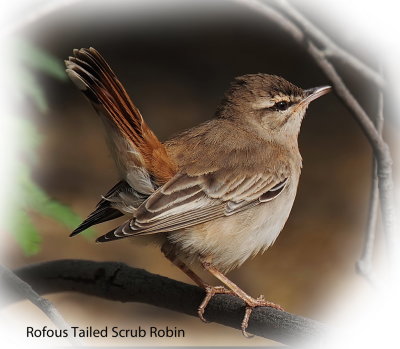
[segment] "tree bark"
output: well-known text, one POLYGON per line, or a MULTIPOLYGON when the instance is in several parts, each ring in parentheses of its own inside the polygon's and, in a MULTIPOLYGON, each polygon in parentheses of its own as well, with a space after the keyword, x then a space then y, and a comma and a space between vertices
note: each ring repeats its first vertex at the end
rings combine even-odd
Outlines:
MULTIPOLYGON (((122 263, 110 262, 95 262, 87 260, 57 260, 48 262, 33 264, 14 271, 21 279, 30 284, 37 293, 41 294, 70 291, 83 293, 107 299, 125 302, 141 302, 187 314, 193 316, 197 316, 197 309, 205 294, 201 288, 147 272, 141 269, 132 268, 122 263)), ((327 327, 319 322, 286 312, 267 307, 261 307, 255 309, 252 313, 247 331, 252 334, 271 339, 286 344, 297 344, 307 341, 314 340, 327 332, 327 327)), ((229 295, 215 295, 207 307, 205 314, 206 319, 240 330, 240 325, 244 314, 245 306, 239 298, 229 295)), ((14 293, 8 299, 3 300, 3 305, 23 299, 23 293, 14 293)), ((2 294, 6 292, 7 284, 1 282, 2 294)))

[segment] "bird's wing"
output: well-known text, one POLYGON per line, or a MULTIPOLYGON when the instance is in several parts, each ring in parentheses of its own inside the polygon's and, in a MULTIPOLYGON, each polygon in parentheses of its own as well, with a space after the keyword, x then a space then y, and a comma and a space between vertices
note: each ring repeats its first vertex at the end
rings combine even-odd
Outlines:
POLYGON ((95 209, 69 236, 74 236, 94 225, 101 223, 123 216, 124 213, 128 213, 132 214, 148 196, 140 193, 132 189, 132 188, 127 182, 123 180, 119 182, 108 191, 97 204, 95 209))
POLYGON ((134 189, 143 194, 152 194, 156 188, 164 184, 175 175, 177 170, 175 164, 169 157, 164 146, 147 125, 138 109, 131 100, 121 83, 99 52, 93 48, 73 50, 74 56, 65 61, 67 73, 74 83, 89 100, 95 109, 101 116, 104 121, 111 125, 114 133, 111 146, 115 149, 116 164, 123 167, 122 173, 126 174, 126 180, 134 189))
POLYGON ((131 236, 173 231, 185 228, 226 216, 232 215, 257 205, 274 199, 284 190, 288 183, 288 174, 259 173, 250 175, 242 175, 225 171, 218 171, 193 177, 183 173, 178 174, 148 198, 137 210, 134 218, 112 231, 98 238, 97 242, 103 242, 131 236))

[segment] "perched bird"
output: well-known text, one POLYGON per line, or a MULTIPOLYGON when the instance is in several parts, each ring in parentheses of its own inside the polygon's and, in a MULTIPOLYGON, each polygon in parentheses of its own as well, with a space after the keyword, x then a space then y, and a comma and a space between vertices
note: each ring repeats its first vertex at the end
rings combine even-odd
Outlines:
POLYGON ((280 307, 260 297, 256 299, 247 294, 225 276, 226 272, 241 265, 244 261, 271 246, 281 231, 289 215, 296 195, 302 164, 302 160, 298 147, 298 136, 303 117, 310 102, 330 91, 330 86, 320 87, 304 90, 278 76, 263 74, 249 74, 235 78, 217 109, 215 118, 180 134, 162 144, 148 126, 116 76, 101 55, 94 48, 73 50, 74 56, 66 60, 67 74, 89 100, 105 124, 111 151, 122 179, 101 200, 94 211, 71 235, 75 235, 93 225, 125 215, 129 217, 125 223, 97 239, 99 243, 123 238, 147 235, 159 243, 164 254, 207 293, 198 310, 199 317, 205 321, 203 314, 210 299, 217 293, 231 293, 241 298, 247 305, 241 328, 244 336, 253 307, 263 306, 280 307), (210 286, 187 266, 198 262, 225 286, 210 286))

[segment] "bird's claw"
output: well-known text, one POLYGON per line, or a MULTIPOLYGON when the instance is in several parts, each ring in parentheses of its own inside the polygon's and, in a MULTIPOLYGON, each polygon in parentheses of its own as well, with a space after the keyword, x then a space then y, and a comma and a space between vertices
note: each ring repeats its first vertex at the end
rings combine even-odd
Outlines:
MULTIPOLYGON (((246 338, 251 338, 255 335, 249 335, 246 330, 247 329, 250 316, 254 308, 259 307, 271 307, 278 310, 283 311, 284 309, 279 305, 265 300, 264 296, 260 295, 257 299, 251 298, 244 299, 246 306, 245 314, 242 321, 241 326, 241 330, 243 334, 246 338)), ((204 322, 210 322, 204 317, 204 313, 207 306, 212 297, 217 294, 235 294, 234 292, 222 286, 213 286, 207 285, 205 288, 206 295, 203 301, 200 305, 198 309, 198 315, 200 319, 204 322)))
POLYGON ((207 323, 209 322, 208 320, 204 318, 204 313, 207 306, 212 297, 216 294, 232 294, 234 293, 230 290, 229 290, 222 286, 211 286, 209 285, 205 287, 205 289, 206 295, 203 301, 200 305, 197 312, 199 317, 202 321, 207 323))
POLYGON ((253 335, 249 335, 246 330, 247 329, 250 316, 254 308, 259 307, 269 307, 282 311, 284 311, 283 307, 279 305, 265 300, 264 296, 260 295, 257 299, 253 299, 250 301, 246 301, 246 308, 244 317, 242 321, 241 326, 242 334, 247 338, 251 338, 255 336, 253 335))

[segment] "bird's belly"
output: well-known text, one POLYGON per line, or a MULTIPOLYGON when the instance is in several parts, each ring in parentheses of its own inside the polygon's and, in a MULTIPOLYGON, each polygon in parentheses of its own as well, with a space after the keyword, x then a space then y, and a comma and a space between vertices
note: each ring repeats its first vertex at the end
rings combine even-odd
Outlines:
POLYGON ((250 257, 255 256, 258 252, 263 251, 271 245, 272 245, 282 229, 289 215, 294 200, 295 192, 280 196, 271 202, 264 203, 250 209, 231 216, 225 217, 196 226, 186 230, 170 233, 169 240, 174 243, 176 247, 176 251, 181 258, 189 262, 195 262, 200 257, 206 258, 210 257, 214 266, 225 272, 239 266, 250 257))

